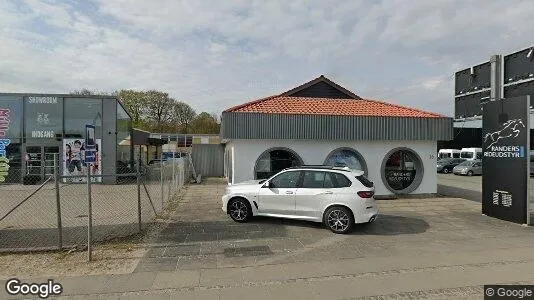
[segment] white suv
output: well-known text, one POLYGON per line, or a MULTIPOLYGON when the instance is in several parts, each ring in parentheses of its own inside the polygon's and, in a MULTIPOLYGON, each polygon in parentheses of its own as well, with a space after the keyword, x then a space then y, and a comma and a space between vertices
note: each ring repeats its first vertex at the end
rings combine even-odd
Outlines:
POLYGON ((235 222, 245 222, 254 216, 260 216, 277 217, 322 222, 335 233, 346 233, 350 232, 355 223, 369 223, 375 220, 379 212, 377 204, 374 198, 374 184, 366 178, 363 171, 352 171, 346 168, 340 168, 325 166, 301 166, 284 170, 267 179, 250 181, 229 185, 222 199, 222 208, 235 222))

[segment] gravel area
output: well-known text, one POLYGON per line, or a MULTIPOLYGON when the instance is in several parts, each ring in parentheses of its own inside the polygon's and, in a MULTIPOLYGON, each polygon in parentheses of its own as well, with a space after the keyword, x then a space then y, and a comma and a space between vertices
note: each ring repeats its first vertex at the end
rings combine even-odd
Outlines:
POLYGON ((94 249, 93 254, 93 261, 87 262, 87 251, 58 252, 23 254, 5 254, 0 256, 0 279, 3 280, 15 277, 20 278, 52 278, 58 276, 74 276, 104 274, 120 274, 131 273, 135 268, 139 260, 146 252, 145 248, 122 247, 111 248, 108 246, 94 249))

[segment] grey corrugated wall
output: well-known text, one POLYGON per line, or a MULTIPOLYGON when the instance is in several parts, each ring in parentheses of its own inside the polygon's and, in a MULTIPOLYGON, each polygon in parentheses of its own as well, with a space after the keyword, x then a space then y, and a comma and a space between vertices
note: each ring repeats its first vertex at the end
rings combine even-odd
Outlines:
POLYGON ((319 115, 268 114, 256 113, 231 113, 225 112, 222 117, 222 123, 221 134, 223 139, 310 139, 365 140, 437 140, 444 141, 453 139, 453 119, 445 117, 441 118, 389 117, 363 117, 319 115))
POLYGON ((224 146, 220 144, 193 144, 191 157, 194 165, 195 171, 203 177, 222 177, 224 174, 224 146))

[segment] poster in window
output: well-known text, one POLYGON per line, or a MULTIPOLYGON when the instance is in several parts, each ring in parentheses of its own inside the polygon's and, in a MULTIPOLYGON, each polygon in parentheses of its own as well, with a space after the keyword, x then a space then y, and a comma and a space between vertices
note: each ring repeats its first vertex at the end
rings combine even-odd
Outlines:
MULTIPOLYGON (((63 139, 63 175, 68 176, 80 176, 76 177, 64 178, 64 182, 78 183, 85 183, 86 179, 88 167, 91 167, 91 174, 97 175, 101 175, 101 157, 100 153, 101 145, 101 139, 96 139, 95 147, 94 149, 95 161, 90 165, 85 162, 85 153, 86 147, 84 139, 63 139)), ((92 178, 92 182, 101 182, 101 177, 92 178)))

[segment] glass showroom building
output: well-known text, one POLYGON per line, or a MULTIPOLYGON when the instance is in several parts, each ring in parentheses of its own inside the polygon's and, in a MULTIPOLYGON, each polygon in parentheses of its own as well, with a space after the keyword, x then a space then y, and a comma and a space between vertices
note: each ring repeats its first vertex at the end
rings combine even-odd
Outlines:
MULTIPOLYGON (((25 94, 5 94, 0 94, 0 183, 32 183, 41 182, 53 172, 54 164, 54 157, 57 155, 61 175, 82 175, 88 166, 83 160, 83 154, 85 138, 85 125, 94 125, 97 150, 97 160, 93 167, 94 174, 116 174, 118 166, 132 166, 133 156, 133 147, 129 141, 132 131, 132 123, 129 114, 115 97, 107 96, 96 96, 25 94)), ((116 179, 112 177, 103 177, 102 182, 113 183, 116 179)))

